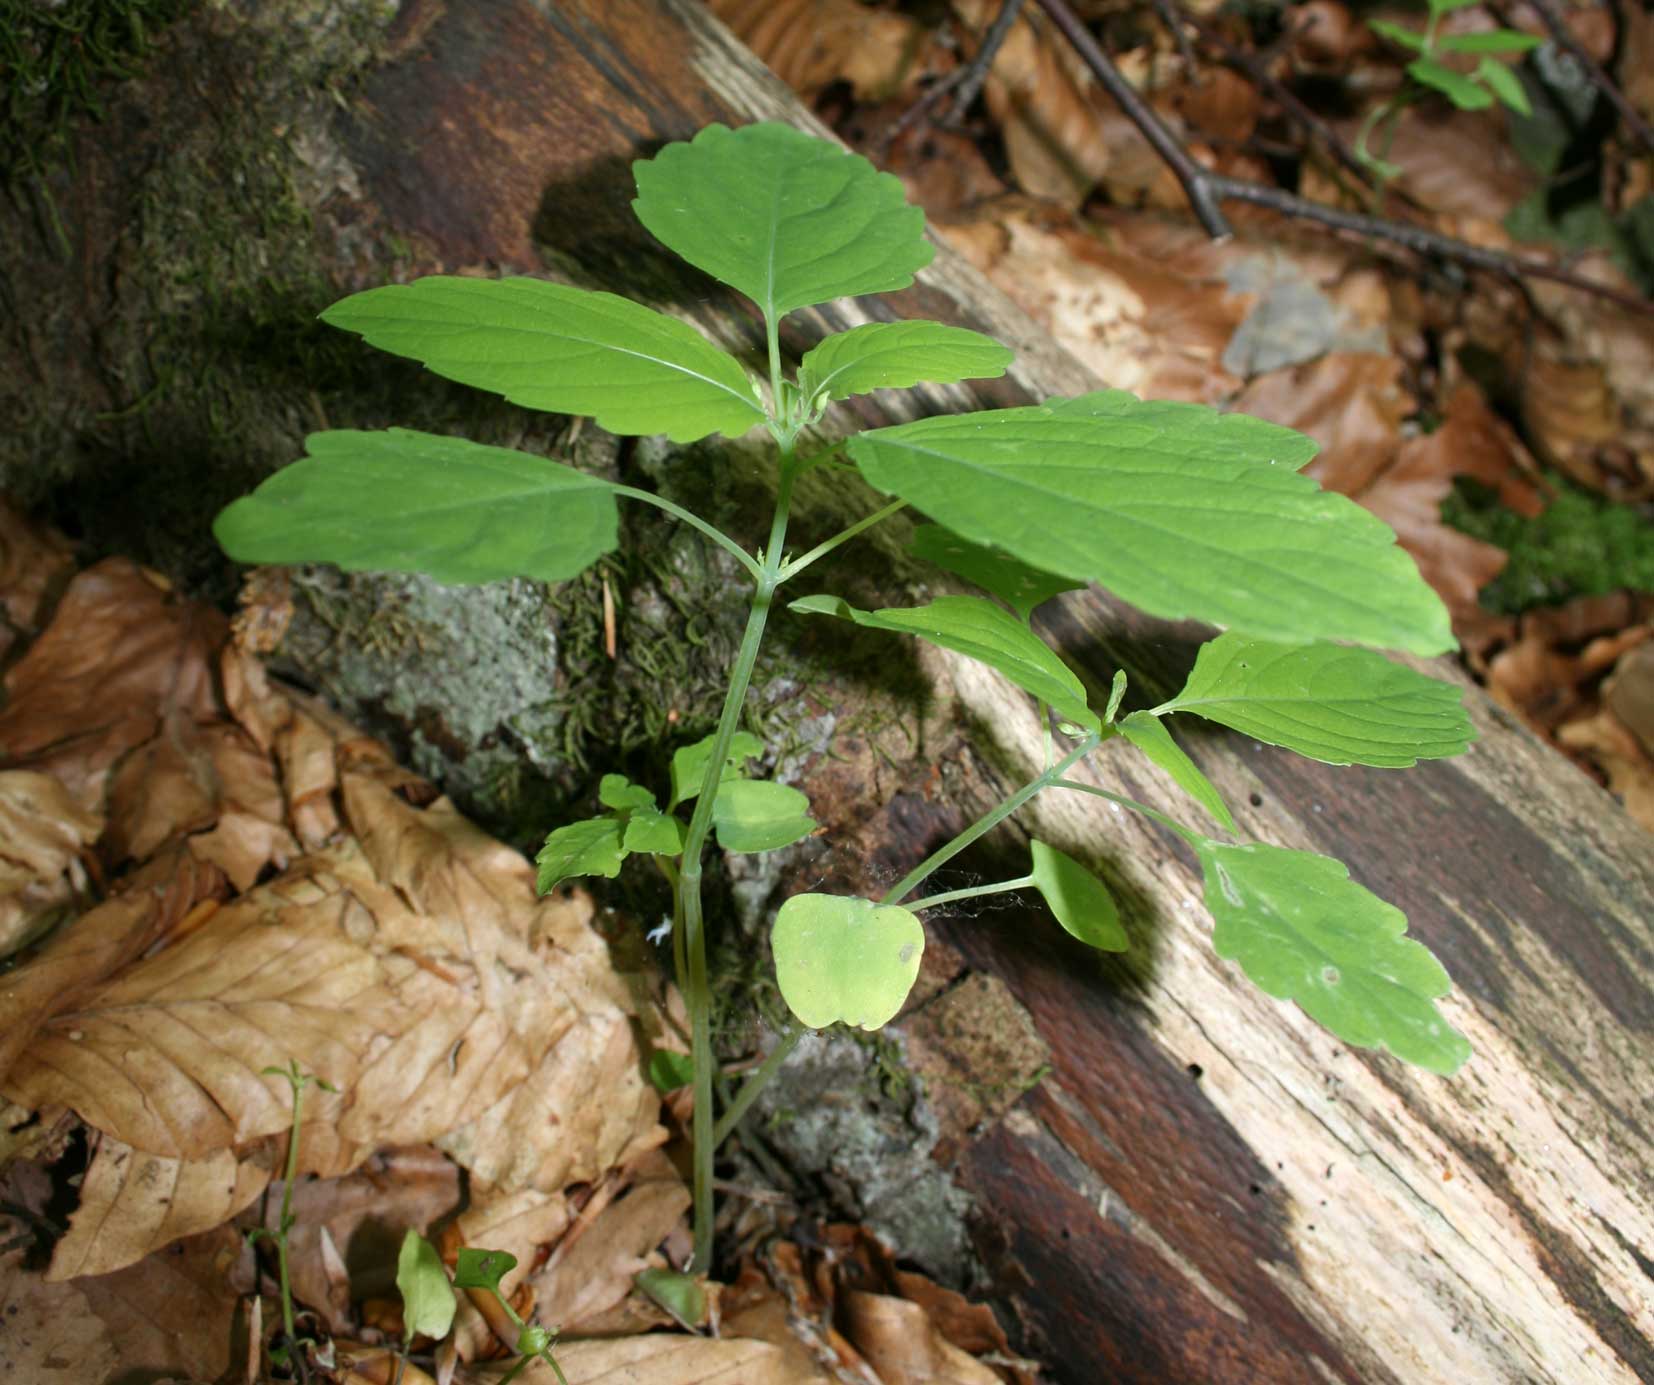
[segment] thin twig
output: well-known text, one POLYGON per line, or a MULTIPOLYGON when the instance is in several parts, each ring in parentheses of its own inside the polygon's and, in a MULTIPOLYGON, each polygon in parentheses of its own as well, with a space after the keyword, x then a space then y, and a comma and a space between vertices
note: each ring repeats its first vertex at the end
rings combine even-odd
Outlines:
POLYGON ((1503 254, 1415 225, 1329 207, 1272 187, 1214 172, 1199 165, 1137 91, 1131 87, 1064 0, 1038 0, 1092 72, 1178 178, 1202 227, 1215 239, 1226 239, 1234 233, 1220 206, 1225 201, 1245 202, 1364 237, 1388 240, 1418 253, 1516 280, 1524 276, 1544 279, 1611 301, 1632 312, 1654 316, 1654 302, 1628 295, 1546 263, 1503 254))
POLYGON ((895 141, 950 93, 954 93, 953 111, 944 120, 944 125, 958 125, 986 82, 994 61, 1026 0, 1003 0, 1001 7, 977 51, 968 62, 934 84, 884 133, 879 142, 879 156, 881 161, 895 141))
POLYGON ((1625 126, 1645 149, 1654 152, 1654 129, 1622 92, 1612 78, 1580 44, 1566 27, 1554 6, 1553 0, 1530 0, 1549 32, 1554 43, 1576 61, 1599 92, 1614 106, 1625 126))
POLYGON ((1172 0, 1151 0, 1153 7, 1164 26, 1169 32, 1192 81, 1198 81, 1198 61, 1188 37, 1185 26, 1192 22, 1181 12, 1172 0))
MULTIPOLYGON (((1373 186, 1372 170, 1358 159, 1345 141, 1330 125, 1314 112, 1284 83, 1270 73, 1266 64, 1231 42, 1214 26, 1184 13, 1183 19, 1196 30, 1202 41, 1217 51, 1224 62, 1244 75, 1280 106, 1293 121, 1320 143, 1337 163, 1367 186, 1373 186)), ((1400 189, 1390 189, 1413 203, 1411 196, 1400 189)))

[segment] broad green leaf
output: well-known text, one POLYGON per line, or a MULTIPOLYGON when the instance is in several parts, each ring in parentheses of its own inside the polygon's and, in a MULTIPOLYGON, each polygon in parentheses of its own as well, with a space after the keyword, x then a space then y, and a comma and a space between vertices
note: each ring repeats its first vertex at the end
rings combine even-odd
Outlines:
POLYGON ((1389 21, 1378 19, 1367 20, 1369 28, 1381 36, 1414 52, 1423 53, 1426 47, 1424 35, 1420 32, 1409 29, 1389 21))
POLYGON ((476 1288, 491 1290, 498 1294, 501 1280, 518 1262, 516 1257, 507 1251, 472 1248, 463 1248, 458 1251, 454 1279, 454 1287, 463 1289, 476 1288))
POLYGON ((627 853, 622 844, 620 824, 614 817, 602 817, 569 824, 550 833, 537 856, 537 891, 544 896, 569 877, 592 875, 615 878, 627 853))
POLYGON ((688 1054, 656 1048, 651 1054, 647 1066, 647 1072, 652 1085, 664 1095, 688 1086, 693 1081, 694 1067, 692 1058, 688 1054))
POLYGON ((874 1030, 893 1018, 904 1003, 917 976, 925 941, 923 929, 915 915, 902 907, 877 905, 867 899, 802 893, 789 898, 778 911, 771 935, 779 988, 793 1014, 808 1027, 821 1028, 838 1021, 874 1030))
POLYGON ((803 792, 789 786, 762 780, 733 779, 721 785, 713 809, 713 820, 720 845, 728 851, 756 853, 777 849, 802 839, 815 831, 817 824, 809 815, 809 800, 803 792))
POLYGON ((878 491, 903 497, 966 540, 999 548, 1044 571, 1101 583, 1149 613, 1172 619, 1193 617, 1282 640, 1340 638, 1431 655, 1455 647, 1446 611, 1382 520, 1297 473, 1316 451, 1309 438, 1259 420, 1190 404, 1142 402, 1124 391, 1105 391, 1042 406, 933 418, 858 434, 845 445, 865 477, 878 491))
MULTIPOLYGON (((692 799, 699 794, 705 777, 715 735, 710 735, 695 743, 678 749, 674 754, 671 766, 672 794, 671 807, 692 799)), ((744 762, 763 754, 763 742, 751 733, 737 730, 732 737, 722 778, 739 778, 744 762)))
POLYGON ((1437 90, 1448 98, 1454 106, 1462 110, 1474 110, 1483 109, 1493 104, 1493 95, 1470 78, 1428 58, 1420 58, 1408 64, 1406 71, 1419 83, 1437 90))
POLYGON ((685 1326, 694 1328, 706 1319, 708 1311, 706 1294, 698 1280, 689 1274, 664 1268, 650 1267, 639 1272, 634 1279, 636 1287, 685 1326))
POLYGON ((1475 737, 1458 688, 1397 665, 1376 652, 1328 644, 1284 645, 1226 633, 1202 647, 1183 691, 1153 711, 1156 716, 1176 711, 1193 713, 1263 741, 1327 763, 1398 767, 1461 753, 1475 737))
POLYGON ((440 1257, 434 1246, 410 1228, 405 1235, 399 1251, 396 1284, 404 1304, 403 1315, 406 1341, 418 1335, 440 1340, 447 1335, 452 1325, 456 1309, 455 1295, 440 1257))
POLYGON ((1088 707, 1082 684, 1057 655, 1012 614, 982 597, 944 596, 923 607, 862 611, 830 595, 815 595, 792 602, 789 609, 800 613, 834 615, 867 627, 916 636, 976 659, 998 670, 1018 686, 1050 705, 1060 716, 1091 730, 1100 729, 1100 719, 1088 707))
POLYGON ((924 235, 923 212, 907 203, 901 181, 838 146, 778 123, 759 123, 734 130, 715 124, 702 129, 691 142, 669 144, 655 158, 633 164, 639 195, 632 205, 639 219, 655 237, 692 264, 752 298, 772 324, 792 310, 845 297, 907 288, 935 253, 924 235))
POLYGON ((924 524, 916 527, 910 549, 918 556, 985 589, 1010 605, 1026 620, 1034 609, 1058 594, 1083 587, 1084 583, 1042 571, 1004 553, 961 538, 940 525, 924 524))
POLYGON ((481 583, 520 576, 553 582, 573 577, 616 546, 617 516, 611 484, 549 459, 445 436, 394 428, 384 432, 341 430, 312 434, 305 440, 309 455, 278 471, 250 494, 225 507, 214 523, 214 535, 229 556, 248 563, 331 562, 349 570, 415 571, 449 584, 481 583))
POLYGON ((1435 45, 1437 51, 1472 54, 1524 53, 1540 46, 1544 42, 1539 36, 1518 31, 1501 29, 1490 32, 1439 36, 1435 45))
POLYGON ((990 338, 970 330, 926 321, 865 324, 828 337, 803 357, 798 374, 799 389, 813 409, 826 400, 840 400, 882 388, 906 388, 922 382, 943 383, 1002 376, 1015 354, 990 338))
POLYGON ((321 314, 329 324, 357 333, 377 348, 421 361, 436 374, 498 394, 528 408, 590 416, 607 431, 625 435, 665 434, 675 442, 689 442, 718 431, 734 438, 763 422, 766 416, 753 383, 739 363, 685 323, 616 295, 577 289, 532 278, 481 279, 434 275, 406 285, 388 285, 352 295, 321 314))
POLYGON ((1187 793, 1201 804, 1226 831, 1235 832, 1237 828, 1230 811, 1217 790, 1182 749, 1154 713, 1139 711, 1130 714, 1118 723, 1118 729, 1126 739, 1169 775, 1187 793))
POLYGON ((1527 94, 1520 80, 1511 69, 1492 57, 1483 57, 1479 63, 1475 75, 1505 106, 1523 116, 1532 116, 1532 108, 1527 94))
POLYGON ((1128 951, 1129 939, 1120 923, 1115 902, 1102 882, 1072 858, 1035 838, 1031 843, 1034 884, 1065 931, 1082 942, 1103 951, 1128 951))
POLYGON ((1456 1071, 1470 1055, 1469 1043, 1442 1018, 1433 1001, 1449 992, 1450 980, 1439 962, 1422 944, 1404 936, 1407 922, 1402 912, 1350 880, 1344 864, 1326 856, 1262 844, 1232 846, 1197 839, 1196 846, 1205 877, 1205 901, 1215 920, 1214 947, 1220 957, 1238 962, 1250 979, 1270 996, 1296 1001, 1309 1016, 1351 1045, 1384 1048, 1406 1061, 1445 1075, 1456 1071))
POLYGON ((629 852, 671 856, 681 855, 685 845, 685 832, 683 824, 675 817, 660 811, 651 805, 633 810, 625 821, 622 840, 624 849, 629 852))
POLYGON ((606 774, 601 778, 598 797, 603 806, 618 810, 627 810, 644 807, 652 808, 656 805, 654 795, 644 787, 634 784, 625 776, 617 774, 606 774))

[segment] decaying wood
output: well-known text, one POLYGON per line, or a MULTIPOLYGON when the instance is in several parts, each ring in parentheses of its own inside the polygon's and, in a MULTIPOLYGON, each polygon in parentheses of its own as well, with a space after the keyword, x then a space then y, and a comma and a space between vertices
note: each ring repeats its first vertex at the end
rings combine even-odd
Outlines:
MULTIPOLYGON (((1004 978, 1052 1050, 1052 1073, 992 1127, 956 1144, 960 1178, 987 1211, 984 1254, 1057 1381, 1623 1381, 1654 1377, 1654 852, 1615 804, 1471 689, 1466 694, 1482 738, 1466 758, 1403 772, 1326 768, 1227 734, 1193 734, 1190 751, 1231 801, 1246 836, 1340 856, 1360 881, 1401 906, 1458 983, 1446 1011, 1477 1048, 1463 1073, 1444 1080, 1339 1045, 1292 1008, 1266 999, 1212 954, 1194 863, 1164 834, 1083 795, 1044 796, 1026 825, 1102 870, 1125 903, 1133 953, 1100 963, 1038 918, 999 913, 934 929, 974 970, 1004 978)), ((758 342, 750 311, 709 281, 677 271, 629 215, 631 160, 712 120, 784 119, 817 131, 814 119, 691 0, 405 0, 383 52, 331 124, 341 188, 329 215, 408 242, 408 270, 538 272, 671 304, 738 350, 758 342)), ((934 779, 897 779, 859 839, 884 843, 879 869, 900 868, 1038 762, 1039 731, 1024 700, 972 664, 940 658, 926 665, 982 734, 934 779)), ((926 316, 973 326, 1017 346, 1019 361, 1006 380, 922 392, 910 409, 1013 405, 1088 388, 1095 382, 944 246, 915 289, 877 304, 834 304, 792 331, 789 350, 874 313, 926 316)), ((1099 690, 1124 666, 1143 700, 1178 686, 1201 632, 1146 620, 1094 590, 1050 607, 1043 626, 1099 690)), ((1105 758, 1102 781, 1153 804, 1176 803, 1159 779, 1105 758)), ((856 400, 856 422, 883 422, 897 405, 856 400)), ((369 256, 353 268, 357 286, 383 278, 388 265, 369 256)))

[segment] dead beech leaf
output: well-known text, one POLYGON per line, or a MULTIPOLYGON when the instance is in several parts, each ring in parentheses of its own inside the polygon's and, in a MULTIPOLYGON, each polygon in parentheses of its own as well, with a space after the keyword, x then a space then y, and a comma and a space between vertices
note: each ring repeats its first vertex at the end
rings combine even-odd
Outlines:
POLYGON ((1654 641, 1640 643, 1617 659, 1614 671, 1603 683, 1603 701, 1622 724, 1636 736, 1645 751, 1654 756, 1654 641))
POLYGON ((914 95, 923 77, 936 73, 945 62, 944 51, 926 28, 911 18, 851 0, 709 0, 709 7, 773 72, 809 102, 833 82, 846 81, 859 101, 877 101, 914 95))
POLYGON ((43 774, 20 770, 0 772, 0 957, 8 956, 66 909, 82 902, 87 881, 80 858, 102 832, 102 815, 77 803, 55 779, 43 774))
POLYGON ((4 679, 9 701, 0 712, 0 757, 12 767, 48 772, 86 807, 101 806, 107 775, 124 756, 153 737, 168 710, 198 722, 212 718, 216 706, 213 667, 228 626, 220 613, 164 590, 135 564, 124 559, 109 559, 76 575, 64 592, 47 627, 4 679))
POLYGON ((0 1090, 5 1088, 5 1077, 42 1024, 53 1015, 73 1005, 154 944, 201 904, 227 896, 225 878, 213 867, 195 861, 180 850, 155 859, 120 883, 122 890, 57 932, 40 953, 0 977, 0 1011, 8 1021, 0 1031, 0 1090))
POLYGON ((1334 352, 1302 365, 1265 374, 1252 381, 1234 401, 1233 409, 1299 430, 1314 439, 1321 450, 1307 471, 1325 487, 1347 495, 1357 495, 1392 463, 1402 442, 1402 424, 1416 406, 1402 383, 1402 362, 1394 356, 1374 353, 1334 352))
POLYGON ((71 544, 53 529, 31 523, 8 501, 0 497, 0 657, 9 652, 19 636, 32 636, 46 619, 52 595, 74 566, 71 544))
POLYGON ((1446 527, 1440 520, 1440 505, 1451 490, 1454 476, 1469 476, 1497 489, 1502 502, 1524 514, 1536 514, 1543 503, 1529 476, 1532 465, 1507 427, 1489 410, 1478 389, 1468 384, 1460 386, 1449 400, 1446 419, 1433 433, 1404 442, 1394 465, 1353 497, 1390 525, 1459 624, 1476 621, 1479 615, 1478 593, 1505 566, 1504 551, 1446 527))
POLYGON ((1619 409, 1600 360, 1570 364, 1541 352, 1532 359, 1523 377, 1520 404, 1524 421, 1544 459, 1581 484, 1600 492, 1605 488, 1605 478, 1598 459, 1600 450, 1614 441, 1620 433, 1619 409))
MULTIPOLYGON (((648 1334, 616 1339, 595 1339, 558 1345, 553 1351, 569 1385, 807 1385, 805 1381, 788 1369, 780 1349, 768 1343, 727 1337, 713 1339, 681 1334, 648 1334)), ((542 1358, 534 1358, 517 1378, 531 1385, 557 1385, 555 1374, 542 1358)), ((497 1369, 468 1367, 455 1378, 462 1385, 492 1385, 502 1373, 497 1369)))
POLYGON ((1557 738, 1565 748, 1585 754, 1606 773, 1610 790, 1621 799, 1628 814, 1650 832, 1654 832, 1654 760, 1635 735, 1612 711, 1605 707, 1591 717, 1566 723, 1557 729, 1557 738))
POLYGON ((1145 396, 1217 403, 1242 383, 1221 366, 1221 355, 1245 313, 1246 299, 1229 294, 1221 276, 1188 275, 1156 261, 1152 254, 1114 246, 1061 215, 1014 198, 981 207, 967 220, 942 221, 937 228, 947 240, 1104 381, 1145 396))
MULTIPOLYGON (((462 1202, 459 1168, 429 1146, 405 1146, 376 1151, 361 1167, 342 1177, 298 1180, 292 1192, 295 1224, 289 1236, 289 1257, 295 1297, 327 1315, 333 1331, 345 1331, 350 1324, 349 1301, 377 1296, 394 1297, 397 1259, 403 1235, 410 1229, 423 1233, 462 1202), (340 1285, 339 1259, 348 1264, 348 1285, 340 1285)), ((270 1184, 261 1202, 237 1220, 242 1228, 261 1225, 273 1231, 278 1224, 284 1187, 279 1178, 270 1184)), ((284 1141, 272 1141, 277 1156, 284 1154, 284 1141)))
POLYGON ((634 1278, 639 1271, 666 1263, 656 1250, 683 1218, 691 1203, 689 1191, 671 1162, 658 1152, 642 1162, 635 1180, 621 1196, 607 1204, 589 1223, 582 1219, 544 1268, 533 1276, 537 1308, 541 1323, 573 1335, 607 1335, 643 1331, 671 1320, 648 1300, 631 1306, 634 1278))
POLYGON ((82 1181, 80 1201, 66 1235, 57 1243, 45 1278, 54 1281, 117 1271, 180 1239, 221 1226, 250 1204, 270 1182, 273 1159, 269 1148, 260 1149, 256 1160, 240 1159, 227 1149, 201 1160, 189 1161, 142 1153, 108 1135, 102 1135, 82 1181))
POLYGON ((0 1255, 0 1368, 6 1380, 33 1385, 78 1385, 107 1380, 176 1377, 207 1381, 220 1379, 231 1366, 231 1341, 240 1299, 230 1286, 231 1272, 246 1251, 241 1237, 229 1226, 177 1242, 172 1248, 112 1274, 53 1283, 23 1266, 21 1250, 0 1255))
POLYGON ((932 1324, 921 1306, 904 1299, 854 1290, 845 1295, 848 1335, 887 1385, 1001 1385, 1000 1377, 990 1368, 945 1340, 932 1324))
MULTIPOLYGON (((1031 196, 1075 209, 1110 171, 1120 176, 1126 163, 1137 169, 1144 144, 1046 18, 1029 7, 1020 14, 999 50, 983 91, 988 109, 1003 138, 1009 163, 1020 188, 1031 196)), ((999 10, 998 0, 953 0, 953 9, 976 37, 985 34, 999 10)), ((1142 169, 1152 179, 1154 170, 1142 169)))

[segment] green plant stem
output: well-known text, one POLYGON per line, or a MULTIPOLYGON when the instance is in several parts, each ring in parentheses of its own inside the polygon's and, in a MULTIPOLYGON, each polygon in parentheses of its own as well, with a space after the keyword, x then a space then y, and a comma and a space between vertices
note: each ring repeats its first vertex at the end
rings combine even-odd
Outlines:
POLYGON ((716 1125, 712 1138, 714 1148, 719 1147, 744 1117, 756 1098, 791 1054, 809 1028, 795 1019, 759 1067, 747 1077, 716 1125))
POLYGON ((730 681, 707 763, 707 769, 686 836, 679 892, 679 920, 688 961, 685 999, 691 1020, 691 1055, 694 1073, 693 1150, 694 1247, 689 1269, 701 1274, 711 1268, 713 1227, 713 1094, 714 1062, 710 1031, 711 998, 707 975, 707 956, 701 893, 703 853, 712 822, 712 814, 732 738, 738 726, 773 599, 781 580, 782 557, 796 467, 791 439, 782 442, 776 506, 742 641, 731 671, 730 681))
POLYGON ((1102 740, 1100 733, 1092 732, 1064 758, 1043 772, 925 859, 885 895, 881 903, 887 905, 898 903, 937 869, 969 846, 1023 806, 1044 789, 1060 782, 1064 773, 1093 750, 1102 740))
POLYGON ((1059 778, 1052 786, 1091 794, 1128 808, 1146 816, 1173 831, 1194 845, 1199 836, 1161 811, 1124 796, 1096 786, 1059 778))
POLYGON ((780 575, 780 582, 787 581, 833 550, 890 516, 905 508, 908 502, 904 500, 896 500, 867 516, 783 566, 780 575))
POLYGON ((291 1289, 288 1253, 288 1235, 294 1223, 292 1212, 293 1189, 297 1174, 299 1135, 301 1129, 304 1081, 293 1079, 293 1107, 292 1124, 284 1171, 284 1189, 276 1241, 279 1287, 283 1316, 283 1327, 290 1351, 295 1346, 296 1330, 291 1289))
POLYGON ((1012 891, 1033 886, 1035 882, 1033 874, 1019 878, 987 885, 965 888, 926 897, 907 907, 914 911, 931 908, 961 900, 1012 891))
POLYGON ((656 494, 641 489, 616 485, 613 489, 614 494, 653 505, 692 526, 730 553, 746 568, 756 581, 761 579, 763 571, 759 563, 738 544, 714 525, 690 511, 656 494))

